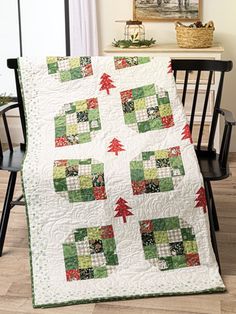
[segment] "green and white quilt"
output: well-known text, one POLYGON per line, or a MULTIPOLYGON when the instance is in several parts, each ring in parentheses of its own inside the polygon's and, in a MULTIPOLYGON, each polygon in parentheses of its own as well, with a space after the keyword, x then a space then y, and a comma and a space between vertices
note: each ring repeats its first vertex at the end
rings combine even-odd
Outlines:
POLYGON ((39 57, 18 59, 26 115, 28 139, 27 151, 22 170, 29 229, 34 307, 48 307, 71 304, 152 296, 185 294, 220 291, 225 291, 211 245, 204 187, 183 107, 178 97, 169 58, 127 57, 39 57))

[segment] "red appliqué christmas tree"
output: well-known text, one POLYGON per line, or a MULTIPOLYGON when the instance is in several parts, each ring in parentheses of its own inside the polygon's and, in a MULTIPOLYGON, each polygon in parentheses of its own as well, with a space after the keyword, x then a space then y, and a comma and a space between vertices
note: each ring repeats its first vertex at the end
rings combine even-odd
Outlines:
POLYGON ((119 154, 117 153, 121 151, 125 151, 125 149, 123 147, 123 146, 118 139, 114 138, 111 142, 108 148, 109 148, 108 152, 115 152, 116 157, 119 154))
POLYGON ((166 73, 171 74, 172 72, 172 64, 170 60, 168 67, 168 72, 166 73))
POLYGON ((127 201, 123 200, 125 199, 119 198, 117 202, 115 203, 118 205, 115 209, 116 212, 117 210, 117 215, 116 213, 115 217, 121 217, 123 218, 123 222, 125 223, 127 222, 126 217, 134 214, 127 209, 132 209, 127 205, 127 201))
POLYGON ((116 88, 117 87, 112 84, 114 82, 111 79, 110 75, 109 75, 105 73, 101 76, 101 80, 100 84, 101 86, 100 91, 105 90, 106 90, 106 91, 109 96, 110 92, 111 87, 112 88, 116 88))
POLYGON ((196 195, 197 194, 196 200, 195 200, 197 203, 195 207, 197 208, 198 207, 203 207, 204 213, 208 212, 207 211, 207 205, 205 193, 205 189, 202 187, 197 191, 196 195))
POLYGON ((191 135, 190 128, 188 124, 187 123, 183 129, 183 131, 181 135, 183 135, 182 140, 189 139, 191 144, 192 143, 193 143, 192 137, 191 135))

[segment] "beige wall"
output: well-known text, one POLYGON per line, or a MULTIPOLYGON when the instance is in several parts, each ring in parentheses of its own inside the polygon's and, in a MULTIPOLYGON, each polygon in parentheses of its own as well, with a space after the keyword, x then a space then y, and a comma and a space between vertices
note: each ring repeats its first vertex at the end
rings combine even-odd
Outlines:
MULTIPOLYGON (((236 24, 235 20, 236 14, 236 0, 230 0, 223 1, 217 0, 202 0, 203 22, 213 20, 216 28, 215 35, 215 41, 220 42, 225 49, 225 53, 223 55, 223 59, 229 59, 233 60, 235 67, 233 71, 226 76, 223 103, 223 107, 227 108, 233 111, 236 118, 236 103, 235 99, 236 95, 236 24)), ((110 44, 114 38, 119 39, 123 38, 123 33, 124 23, 115 23, 116 20, 126 20, 132 18, 132 6, 133 0, 97 0, 98 6, 100 52, 102 53, 104 47, 110 44)), ((145 23, 146 33, 146 37, 148 38, 152 37, 158 40, 159 43, 168 43, 175 42, 175 31, 173 23, 145 23)), ((236 130, 234 130, 232 140, 231 151, 236 151, 236 130)))

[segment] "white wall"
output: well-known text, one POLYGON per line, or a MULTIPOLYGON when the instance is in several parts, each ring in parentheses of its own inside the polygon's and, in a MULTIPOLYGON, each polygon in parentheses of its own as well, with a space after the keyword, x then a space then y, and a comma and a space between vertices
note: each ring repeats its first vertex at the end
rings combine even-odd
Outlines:
MULTIPOLYGON (((215 41, 220 42, 225 49, 225 53, 223 55, 223 59, 231 59, 234 63, 235 69, 226 75, 223 102, 223 107, 227 108, 234 112, 234 116, 236 117, 236 45, 236 1, 234 0, 221 1, 217 0, 202 0, 203 22, 214 21, 216 30, 214 35, 215 41)), ((124 23, 115 23, 116 20, 127 20, 132 18, 132 10, 133 0, 97 0, 99 25, 100 53, 102 54, 104 47, 111 44, 114 38, 119 39, 123 38, 124 23)), ((148 38, 152 37, 158 41, 158 43, 176 43, 174 23, 165 23, 157 22, 155 23, 145 23, 146 33, 146 37, 148 38)), ((236 151, 236 131, 234 129, 231 147, 231 151, 236 151)))

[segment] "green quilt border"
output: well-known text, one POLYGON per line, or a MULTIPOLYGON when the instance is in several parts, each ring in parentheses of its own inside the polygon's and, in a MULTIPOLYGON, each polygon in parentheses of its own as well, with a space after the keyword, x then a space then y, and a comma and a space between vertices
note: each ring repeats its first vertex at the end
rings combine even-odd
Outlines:
MULTIPOLYGON (((21 167, 21 180, 22 190, 24 197, 28 231, 28 243, 30 262, 31 286, 32 298, 32 302, 33 308, 47 308, 60 307, 72 305, 86 304, 93 303, 97 303, 113 301, 120 301, 149 298, 159 297, 161 296, 163 297, 174 296, 193 295, 209 293, 209 294, 227 292, 227 288, 219 287, 212 289, 208 289, 200 291, 185 292, 181 293, 182 292, 174 293, 161 293, 141 295, 119 296, 106 297, 89 299, 77 300, 70 301, 66 302, 36 305, 35 302, 34 286, 33 269, 32 259, 31 242, 30 225, 29 221, 28 206, 27 201, 25 196, 25 192, 23 178, 23 172, 21 167)), ((26 128, 26 148, 25 153, 22 164, 23 165, 28 152, 28 122, 25 104, 24 92, 23 90, 20 72, 20 63, 18 57, 17 61, 18 65, 18 72, 22 96, 23 107, 25 116, 26 128)))

